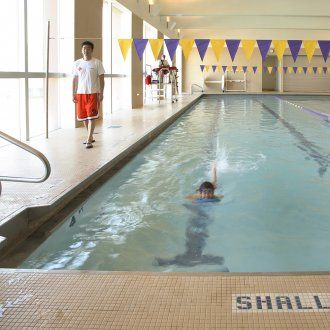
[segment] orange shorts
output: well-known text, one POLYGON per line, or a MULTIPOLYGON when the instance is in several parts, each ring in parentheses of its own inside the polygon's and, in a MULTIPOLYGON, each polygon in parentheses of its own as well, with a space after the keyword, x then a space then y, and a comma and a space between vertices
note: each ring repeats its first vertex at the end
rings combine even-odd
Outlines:
POLYGON ((99 107, 98 95, 99 94, 96 93, 92 94, 78 94, 76 95, 77 105, 77 119, 78 121, 82 121, 90 119, 96 119, 100 116, 98 111, 99 107))

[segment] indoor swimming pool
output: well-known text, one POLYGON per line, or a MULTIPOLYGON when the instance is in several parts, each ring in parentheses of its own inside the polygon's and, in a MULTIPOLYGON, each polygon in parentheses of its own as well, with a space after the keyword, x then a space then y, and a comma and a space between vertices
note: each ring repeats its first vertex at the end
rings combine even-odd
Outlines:
MULTIPOLYGON (((19 268, 56 269, 78 269, 124 271, 185 272, 266 272, 329 271, 330 227, 330 123, 293 107, 294 97, 290 95, 290 103, 273 96, 212 95, 203 98, 119 171, 66 219, 43 244, 36 249, 19 268), (225 196, 219 203, 196 204, 186 199, 187 195, 194 193, 201 183, 211 179, 211 165, 215 161, 218 174, 218 188, 215 193, 225 196)), ((313 97, 318 101, 322 99, 330 103, 329 98, 313 97)))

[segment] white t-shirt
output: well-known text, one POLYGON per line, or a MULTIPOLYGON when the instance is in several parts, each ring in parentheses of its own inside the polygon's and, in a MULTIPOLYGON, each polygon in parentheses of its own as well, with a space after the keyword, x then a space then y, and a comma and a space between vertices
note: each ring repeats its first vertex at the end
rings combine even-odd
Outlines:
POLYGON ((82 58, 74 62, 73 69, 73 75, 78 76, 78 83, 77 94, 90 94, 99 93, 100 89, 99 76, 105 73, 105 71, 101 61, 97 59, 93 58, 91 60, 87 61, 82 58))

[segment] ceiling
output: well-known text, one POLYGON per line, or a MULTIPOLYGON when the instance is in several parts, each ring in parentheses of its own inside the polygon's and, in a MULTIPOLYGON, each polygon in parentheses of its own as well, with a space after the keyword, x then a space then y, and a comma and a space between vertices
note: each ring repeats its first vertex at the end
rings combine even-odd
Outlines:
POLYGON ((149 10, 149 0, 118 0, 123 5, 170 37, 177 37, 177 29, 180 29, 180 37, 185 38, 260 39, 330 39, 330 0, 279 0, 273 1, 267 0, 150 0, 155 5, 151 5, 149 10), (172 26, 175 21, 175 26, 171 31, 168 27, 172 26), (165 22, 169 19, 169 25, 165 22))

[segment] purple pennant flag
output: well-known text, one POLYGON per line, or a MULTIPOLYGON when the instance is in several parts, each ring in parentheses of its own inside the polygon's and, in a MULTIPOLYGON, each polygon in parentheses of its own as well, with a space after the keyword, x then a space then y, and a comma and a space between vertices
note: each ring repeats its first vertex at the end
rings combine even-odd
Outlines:
POLYGON ((212 65, 212 69, 214 73, 215 72, 217 68, 217 66, 216 65, 212 65))
POLYGON ((264 66, 263 68, 263 72, 266 73, 267 73, 268 70, 267 67, 264 66))
POLYGON ((261 56, 263 61, 265 60, 271 44, 272 40, 257 40, 257 42, 261 56))
POLYGON ((226 44, 231 57, 232 61, 234 61, 236 55, 240 42, 240 40, 226 40, 226 44))
POLYGON ((317 67, 313 67, 313 71, 315 75, 317 72, 317 67))
POLYGON ((306 75, 307 72, 307 67, 303 67, 303 70, 306 75))
POLYGON ((195 39, 195 43, 197 47, 198 51, 202 61, 203 61, 206 52, 209 44, 210 43, 210 39, 195 39))
POLYGON ((232 66, 233 72, 236 73, 237 67, 238 66, 232 66))
POLYGON ((258 67, 256 66, 251 67, 253 68, 254 73, 256 73, 258 67))
POLYGON ((247 66, 242 66, 242 69, 245 74, 247 70, 247 66))
POLYGON ((291 53, 294 61, 295 63, 297 58, 302 44, 302 40, 287 40, 288 44, 291 51, 291 53))
POLYGON ((323 67, 323 73, 326 74, 327 74, 327 67, 323 67))
POLYGON ((272 73, 276 73, 278 68, 276 67, 278 66, 274 66, 272 72, 272 73))
POLYGON ((225 74, 227 67, 227 66, 222 66, 223 71, 225 74))
POLYGON ((205 66, 205 65, 200 65, 200 68, 203 73, 205 66))
POLYGON ((297 72, 298 67, 297 69, 297 67, 293 67, 293 71, 296 75, 297 72))
POLYGON ((330 47, 330 41, 325 41, 319 40, 318 43, 323 56, 325 62, 326 62, 329 55, 330 47))
POLYGON ((173 60, 174 56, 179 43, 179 39, 165 39, 165 43, 170 57, 173 62, 173 60))
POLYGON ((285 73, 287 73, 288 67, 284 66, 286 67, 283 67, 284 74, 285 73))
POLYGON ((134 39, 134 43, 136 50, 137 53, 140 60, 141 62, 147 43, 148 43, 148 39, 134 39))

